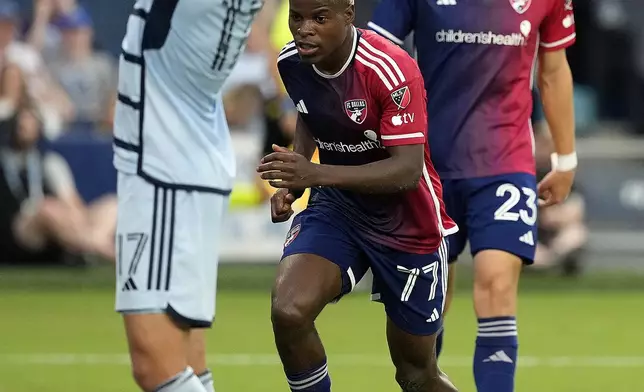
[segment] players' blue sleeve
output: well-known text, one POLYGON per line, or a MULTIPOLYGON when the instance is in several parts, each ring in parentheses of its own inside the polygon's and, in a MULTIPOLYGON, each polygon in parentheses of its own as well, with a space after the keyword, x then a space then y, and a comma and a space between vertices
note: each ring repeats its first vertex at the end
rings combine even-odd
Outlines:
POLYGON ((397 44, 402 46, 406 37, 409 35, 414 28, 413 23, 413 18, 416 0, 382 0, 375 10, 371 20, 367 25, 370 29, 397 44))

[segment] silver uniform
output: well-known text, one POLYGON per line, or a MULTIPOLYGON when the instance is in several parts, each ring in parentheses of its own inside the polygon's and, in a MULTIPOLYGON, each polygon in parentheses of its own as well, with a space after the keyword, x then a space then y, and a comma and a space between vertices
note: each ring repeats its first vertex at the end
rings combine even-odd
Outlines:
POLYGON ((235 160, 221 96, 221 88, 244 48, 254 18, 262 6, 263 0, 138 0, 129 18, 119 63, 118 99, 114 118, 114 164, 119 173, 118 182, 119 215, 117 229, 117 287, 116 310, 123 312, 154 312, 165 311, 191 326, 208 326, 214 316, 218 244, 221 220, 226 209, 235 174, 235 160))

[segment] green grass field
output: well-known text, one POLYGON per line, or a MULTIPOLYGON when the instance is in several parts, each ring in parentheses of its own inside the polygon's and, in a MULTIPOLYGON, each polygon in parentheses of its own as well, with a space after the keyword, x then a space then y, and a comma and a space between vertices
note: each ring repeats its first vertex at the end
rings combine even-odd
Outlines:
MULTIPOLYGON (((137 392, 130 376, 121 320, 113 311, 111 271, 105 268, 84 270, 0 270, 0 392, 82 392, 137 392)), ((644 390, 641 376, 644 370, 644 276, 591 276, 572 281, 541 275, 531 275, 524 278, 520 300, 519 330, 521 339, 517 391, 522 392, 634 392, 644 390)), ((245 266, 222 268, 216 323, 210 334, 209 361, 214 370, 217 392, 288 391, 275 353, 269 321, 269 288, 273 268, 245 266)), ((319 329, 326 345, 334 392, 397 392, 384 340, 384 315, 380 305, 369 303, 366 294, 355 294, 327 309, 319 322, 319 329)), ((471 371, 471 358, 476 328, 469 297, 468 276, 461 277, 458 297, 447 320, 446 342, 441 365, 462 392, 475 391, 471 371)))

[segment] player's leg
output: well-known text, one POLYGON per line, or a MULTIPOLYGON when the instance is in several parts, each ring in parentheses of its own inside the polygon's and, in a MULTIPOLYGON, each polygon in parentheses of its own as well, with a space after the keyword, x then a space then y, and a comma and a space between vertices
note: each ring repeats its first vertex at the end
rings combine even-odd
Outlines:
POLYGON ((186 354, 188 347, 189 330, 187 326, 182 326, 178 324, 165 313, 161 312, 157 314, 148 313, 142 314, 123 314, 132 366, 133 375, 136 382, 143 391, 169 391, 204 392, 205 390, 199 379, 189 367, 186 354))
POLYGON ((130 352, 133 374, 138 385, 145 391, 190 392, 206 392, 205 388, 189 364, 188 357, 191 328, 209 326, 214 312, 214 291, 216 276, 216 253, 211 252, 201 237, 211 237, 203 221, 219 222, 221 215, 214 208, 223 208, 213 200, 201 202, 200 194, 175 191, 152 185, 137 176, 119 173, 118 187, 117 260, 117 285, 116 310, 123 314, 130 352))
MULTIPOLYGON (((467 206, 467 201, 462 195, 461 190, 462 180, 442 180, 443 194, 443 199, 445 204, 446 212, 459 227, 459 231, 447 237, 448 245, 448 253, 449 271, 447 289, 443 313, 444 318, 448 312, 452 303, 455 289, 456 275, 456 262, 459 256, 464 250, 467 240, 466 212, 467 206)), ((439 357, 442 351, 445 329, 444 327, 439 330, 436 342, 436 356, 439 357)))
POLYGON ((343 265, 343 261, 352 263, 359 259, 359 253, 339 227, 341 223, 337 220, 328 219, 320 214, 310 210, 305 210, 296 217, 286 241, 284 257, 279 266, 275 283, 272 293, 271 316, 276 346, 292 391, 319 392, 329 392, 331 387, 325 351, 314 324, 316 318, 325 306, 345 293, 351 291, 366 269, 343 265))
POLYGON ((396 380, 404 392, 449 392, 457 390, 438 366, 435 351, 436 339, 442 326, 444 301, 447 282, 447 260, 448 254, 446 241, 442 241, 439 249, 435 254, 423 255, 406 253, 382 247, 369 250, 366 245, 364 249, 368 255, 374 275, 374 286, 372 298, 383 303, 388 317, 387 324, 387 336, 391 357, 396 369, 396 380))
POLYGON ((387 338, 391 357, 396 370, 396 379, 403 392, 451 392, 458 390, 440 369, 434 354, 437 334, 425 336, 411 334, 402 329, 388 317, 387 322, 387 338))
POLYGON ((478 333, 474 358, 474 374, 478 392, 510 392, 514 390, 514 381, 518 351, 518 338, 516 318, 518 283, 523 263, 531 263, 534 257, 536 238, 536 182, 535 177, 527 174, 513 174, 501 176, 477 179, 471 182, 472 195, 468 217, 471 249, 474 256, 474 306, 478 321, 478 333))
MULTIPOLYGON (((455 262, 450 263, 448 268, 449 270, 448 280, 446 293, 445 304, 443 313, 443 317, 446 317, 447 313, 450 309, 454 294, 455 289, 456 275, 456 266, 455 262)), ((438 359, 442 351, 444 335, 445 335, 445 326, 443 326, 438 333, 436 341, 436 355, 438 359)), ((460 233, 457 233, 453 235, 454 237, 460 233)))
POLYGON ((206 348, 206 329, 192 329, 190 333, 188 345, 188 363, 197 375, 204 386, 207 392, 214 392, 214 379, 211 370, 207 367, 206 348))
MULTIPOLYGON (((195 249, 198 249, 198 256, 195 260, 200 266, 200 274, 205 277, 210 277, 203 284, 202 288, 193 293, 202 300, 183 304, 180 298, 175 299, 171 298, 169 304, 174 307, 183 306, 185 310, 202 319, 211 320, 214 316, 218 267, 219 243, 220 233, 223 216, 229 205, 229 198, 214 194, 200 194, 192 197, 188 194, 179 193, 179 197, 183 196, 185 199, 182 205, 183 211, 189 210, 188 215, 192 215, 193 219, 183 221, 192 225, 194 229, 200 226, 203 240, 195 243, 195 249), (198 305, 193 307, 194 302, 198 305)), ((209 325, 202 324, 197 328, 192 329, 189 336, 187 356, 189 365, 199 378, 207 392, 214 392, 214 380, 212 372, 207 366, 207 352, 206 335, 209 325)), ((187 235, 195 235, 185 229, 187 235)), ((195 279, 188 276, 191 281, 195 279)))
POLYGON ((280 264, 272 296, 271 316, 276 346, 292 390, 317 391, 330 391, 330 379, 327 368, 325 351, 314 324, 315 319, 325 306, 341 293, 341 273, 339 268, 327 259, 311 254, 297 254, 285 258, 280 264))

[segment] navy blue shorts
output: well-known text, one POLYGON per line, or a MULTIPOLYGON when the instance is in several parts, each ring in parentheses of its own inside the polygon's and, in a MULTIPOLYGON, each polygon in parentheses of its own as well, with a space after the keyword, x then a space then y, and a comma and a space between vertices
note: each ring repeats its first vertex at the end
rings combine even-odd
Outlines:
POLYGON ((314 254, 322 257, 337 265, 342 271, 342 291, 338 299, 351 292, 369 269, 373 272, 374 278, 371 299, 384 304, 387 315, 399 328, 413 335, 432 335, 442 327, 442 318, 447 280, 447 242, 443 241, 438 251, 432 254, 414 254, 396 250, 368 239, 339 213, 314 207, 310 207, 295 217, 284 246, 283 258, 296 254, 314 254))
POLYGON ((458 232, 449 236, 449 261, 453 262, 463 251, 468 239, 472 255, 487 249, 501 250, 519 256, 525 264, 533 264, 537 237, 537 197, 535 176, 527 173, 513 173, 504 175, 467 179, 451 179, 443 180, 443 197, 448 215, 456 222, 460 229, 458 232))

